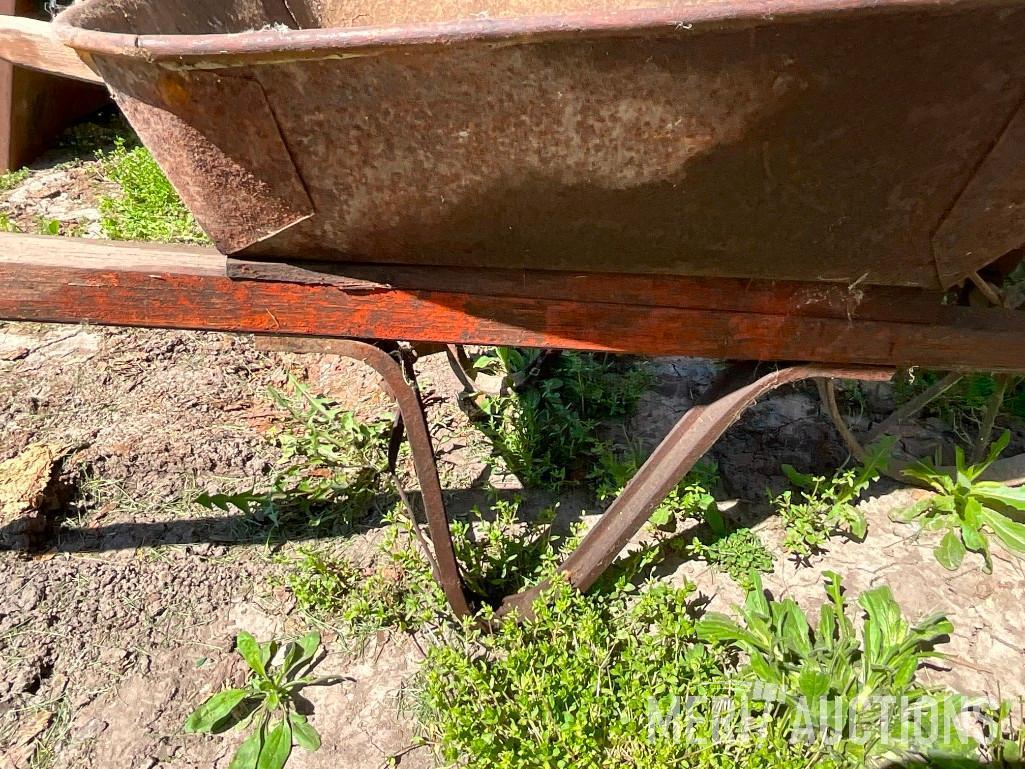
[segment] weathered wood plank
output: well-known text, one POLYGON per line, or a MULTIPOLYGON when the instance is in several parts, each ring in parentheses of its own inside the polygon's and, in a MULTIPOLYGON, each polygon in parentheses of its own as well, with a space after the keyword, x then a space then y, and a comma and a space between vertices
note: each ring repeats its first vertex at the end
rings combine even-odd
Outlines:
MULTIPOLYGON (((106 89, 88 82, 81 82, 28 69, 0 60, 0 172, 18 169, 31 162, 51 145, 61 131, 73 122, 100 108, 108 99, 106 89)), ((0 0, 0 52, 14 45, 11 31, 3 32, 3 28, 33 23, 30 17, 41 13, 38 0, 0 0)))
POLYGON ((20 234, 0 233, 0 264, 110 271, 141 272, 172 272, 190 275, 225 276, 225 257, 212 248, 199 246, 155 243, 142 243, 20 234))
POLYGON ((44 21, 10 15, 0 15, 0 57, 16 65, 46 73, 102 85, 103 79, 86 65, 74 50, 64 45, 51 34, 51 25, 44 21))
POLYGON ((231 280, 224 275, 224 259, 207 249, 129 245, 8 235, 0 236, 0 319, 162 327, 267 334, 321 335, 450 343, 496 344, 634 353, 645 355, 693 355, 722 358, 928 367, 959 370, 1025 371, 1025 325, 1019 312, 949 308, 943 322, 931 324, 790 315, 515 296, 494 296, 448 291, 389 288, 349 291, 330 285, 231 280))
POLYGON ((336 286, 348 290, 373 290, 374 286, 407 289, 431 290, 495 296, 526 296, 545 299, 766 313, 817 317, 882 319, 916 323, 931 323, 942 310, 942 294, 919 289, 878 286, 853 286, 826 283, 656 275, 581 273, 549 271, 371 264, 281 263, 228 258, 228 276, 241 279, 280 281, 336 286))
MULTIPOLYGON (((13 169, 11 161, 12 149, 11 125, 12 117, 14 78, 14 66, 0 60, 0 173, 13 169)), ((15 13, 16 9, 15 0, 0 0, 0 14, 7 15, 15 13)))

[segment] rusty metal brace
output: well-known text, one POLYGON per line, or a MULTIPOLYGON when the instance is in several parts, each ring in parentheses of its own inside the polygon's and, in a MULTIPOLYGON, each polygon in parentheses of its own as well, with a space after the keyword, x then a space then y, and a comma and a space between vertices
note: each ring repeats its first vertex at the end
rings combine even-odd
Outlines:
MULTIPOLYGON (((656 507, 735 421, 763 395, 779 387, 805 379, 826 378, 885 380, 892 376, 893 370, 874 367, 836 367, 817 365, 797 365, 779 369, 751 363, 729 365, 696 404, 678 422, 574 552, 560 566, 558 571, 578 589, 587 591, 646 522, 656 507)), ((389 450, 389 461, 394 462, 404 426, 411 446, 415 471, 419 481, 434 554, 422 543, 453 612, 459 617, 471 614, 471 601, 465 590, 454 548, 423 404, 409 357, 394 358, 381 348, 362 342, 330 338, 277 337, 262 342, 262 348, 296 352, 338 355, 359 360, 373 367, 383 378, 386 391, 397 401, 401 420, 397 420, 389 450)), ((545 582, 525 591, 505 598, 495 614, 499 617, 514 613, 521 618, 531 617, 533 601, 550 585, 545 582)))
MULTIPOLYGON (((864 462, 869 456, 865 446, 870 446, 896 428, 899 424, 915 415, 960 382, 966 375, 962 372, 948 372, 943 378, 895 410, 892 414, 869 431, 863 444, 850 428, 838 405, 835 387, 831 379, 820 378, 816 380, 821 402, 851 455, 859 462, 864 462)), ((993 375, 997 386, 987 402, 978 433, 972 447, 969 460, 972 464, 981 462, 992 437, 995 422, 1007 393, 1020 380, 1014 375, 1003 373, 993 375)), ((1022 308, 1022 299, 1007 293, 989 283, 976 271, 967 276, 982 296, 993 305, 1011 310, 1022 308)), ((992 468, 997 471, 985 476, 987 480, 998 480, 1009 485, 1020 485, 1025 482, 1020 469, 1024 455, 998 461, 992 468), (998 465, 1008 470, 997 470, 998 465)), ((902 472, 914 463, 891 459, 888 467, 882 470, 882 474, 898 482, 931 490, 928 484, 902 472)))
MULTIPOLYGON (((833 378, 884 380, 892 376, 893 370, 873 367, 834 367, 818 365, 797 365, 761 373, 759 364, 742 363, 729 366, 690 410, 678 422, 575 550, 559 567, 560 574, 579 590, 588 590, 649 518, 656 507, 739 417, 763 395, 781 386, 806 379, 833 378)), ((530 617, 535 599, 550 586, 547 581, 505 600, 497 613, 500 617, 513 611, 522 617, 530 617)))
MULTIPOLYGON (((398 360, 381 348, 364 342, 333 338, 272 337, 261 341, 261 348, 302 353, 338 355, 360 361, 370 366, 382 377, 386 392, 396 401, 401 419, 396 421, 389 447, 389 462, 393 463, 397 457, 399 443, 404 432, 410 444, 415 471, 420 487, 434 553, 426 552, 436 580, 442 588, 449 604, 456 616, 468 616, 471 611, 455 554, 434 452, 420 391, 411 375, 412 367, 408 357, 398 360)), ((413 527, 419 526, 414 518, 413 527)))

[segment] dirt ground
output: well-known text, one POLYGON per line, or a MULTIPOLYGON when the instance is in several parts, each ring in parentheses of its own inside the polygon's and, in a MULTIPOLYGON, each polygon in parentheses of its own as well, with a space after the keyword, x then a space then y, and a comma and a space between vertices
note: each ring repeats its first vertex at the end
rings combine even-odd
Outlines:
MULTIPOLYGON (((14 531, 0 531, 0 769, 126 769, 226 767, 235 746, 230 738, 185 736, 180 727, 202 697, 243 676, 232 638, 242 629, 263 637, 302 629, 292 596, 266 577, 275 570, 269 547, 230 514, 215 514, 188 503, 196 489, 243 488, 266 475, 274 458, 265 435, 280 417, 265 389, 293 373, 365 414, 389 409, 373 375, 358 365, 326 357, 261 352, 253 339, 212 334, 0 323, 0 463, 41 442, 61 449, 79 490, 61 520, 29 556, 14 531)), ((837 570, 852 593, 886 582, 910 617, 943 610, 957 627, 948 649, 955 662, 928 671, 929 678, 968 693, 1006 697, 1025 694, 1025 574, 1022 564, 996 549, 996 573, 987 577, 971 557, 954 573, 944 572, 931 553, 936 541, 890 522, 887 514, 921 493, 880 482, 864 503, 870 527, 866 542, 831 541, 829 551, 805 565, 781 558, 765 586, 814 609, 822 600, 821 572, 837 570)), ((407 639, 381 639, 360 652, 327 633, 328 655, 318 672, 348 677, 342 685, 308 691, 325 744, 315 755, 297 751, 289 766, 378 768, 396 756, 401 767, 433 767, 429 751, 414 747, 413 719, 402 707, 403 685, 415 669, 420 653, 407 639)), ((753 524, 775 553, 782 536, 778 520, 766 514, 766 488, 782 487, 781 463, 830 474, 848 457, 810 388, 795 386, 766 399, 730 430, 712 453, 723 476, 730 518, 753 524)), ((488 447, 457 405, 458 386, 442 356, 430 356, 419 364, 446 492, 457 515, 483 499, 482 484, 512 485, 511 478, 491 477, 482 458, 488 447)), ((619 439, 650 446, 659 440, 712 376, 711 362, 668 358, 653 363, 653 383, 619 439)), ((28 224, 39 211, 92 234, 97 218, 88 168, 45 169, 0 199, 13 219, 28 224)), ((732 580, 690 560, 660 566, 665 580, 694 580, 715 609, 727 609, 742 596, 732 580)), ((953 443, 949 428, 933 419, 908 426, 904 441, 920 454, 953 443)), ((893 393, 886 385, 862 390, 869 415, 892 408, 893 393)), ((595 511, 581 494, 562 498, 563 515, 594 518, 595 511)), ((373 528, 352 535, 354 548, 380 534, 373 528)), ((1023 425, 1013 425, 1017 452, 1025 447, 1023 425)))

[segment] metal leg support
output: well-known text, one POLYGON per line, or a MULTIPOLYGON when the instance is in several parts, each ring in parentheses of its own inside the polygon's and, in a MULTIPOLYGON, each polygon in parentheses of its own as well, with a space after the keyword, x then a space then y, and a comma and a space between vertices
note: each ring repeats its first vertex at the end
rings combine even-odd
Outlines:
MULTIPOLYGON (((888 379, 894 372, 884 368, 801 365, 763 372, 758 365, 746 363, 729 367, 694 407, 685 414, 577 548, 558 569, 577 589, 587 590, 609 566, 634 534, 642 527, 656 507, 739 416, 761 396, 780 386, 810 378, 888 379)), ((278 337, 264 347, 307 353, 334 354, 360 360, 374 368, 384 379, 386 390, 397 401, 401 417, 392 436, 390 456, 395 457, 403 424, 410 440, 416 473, 420 483, 434 554, 435 574, 455 614, 463 617, 471 612, 455 556, 432 445, 419 391, 401 363, 382 350, 366 343, 341 339, 278 337)), ((549 585, 544 583, 505 599, 497 612, 499 617, 514 612, 521 618, 530 616, 534 601, 549 585)))
MULTIPOLYGON (((816 365, 796 366, 775 370, 760 376, 754 364, 738 364, 726 370, 697 404, 684 415, 609 508, 595 527, 585 536, 580 545, 559 567, 560 573, 579 590, 587 590, 611 564, 618 554, 649 518, 657 506, 733 423, 761 396, 783 385, 806 379, 819 377, 882 380, 892 376, 892 370, 866 367, 836 368, 816 365)), ((550 585, 543 583, 531 589, 507 598, 499 611, 500 615, 514 611, 521 616, 529 616, 533 602, 550 585)))
POLYGON ((452 609, 457 616, 465 616, 471 613, 454 550, 432 443, 419 390, 414 383, 407 380, 403 364, 381 349, 365 342, 331 338, 274 337, 263 342, 263 348, 285 350, 294 352, 338 355, 361 361, 375 369, 383 378, 386 391, 396 401, 401 417, 401 425, 397 422, 390 448, 390 454, 397 455, 397 437, 400 427, 404 428, 411 447, 415 471, 419 482, 428 524, 428 529, 434 550, 432 563, 435 567, 435 577, 441 586, 452 609))

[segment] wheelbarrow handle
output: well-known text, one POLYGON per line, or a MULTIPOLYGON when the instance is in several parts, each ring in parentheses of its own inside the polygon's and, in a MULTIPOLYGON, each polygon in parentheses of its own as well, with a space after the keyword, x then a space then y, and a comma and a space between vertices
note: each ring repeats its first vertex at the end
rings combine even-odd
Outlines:
POLYGON ((16 65, 48 73, 93 83, 102 84, 104 80, 85 64, 75 51, 62 43, 52 34, 52 25, 45 21, 9 15, 0 15, 0 57, 16 65))

